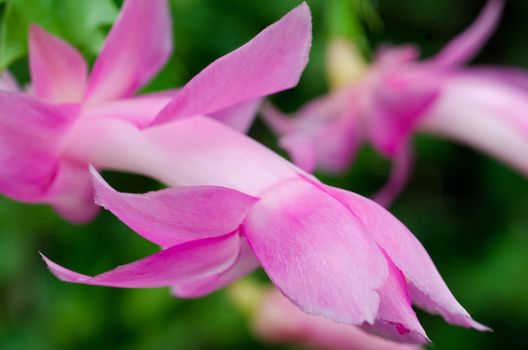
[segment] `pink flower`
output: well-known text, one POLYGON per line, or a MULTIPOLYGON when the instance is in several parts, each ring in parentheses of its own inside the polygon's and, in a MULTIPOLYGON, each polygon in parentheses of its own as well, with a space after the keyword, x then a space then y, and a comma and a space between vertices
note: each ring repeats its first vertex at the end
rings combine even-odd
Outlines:
MULTIPOLYGON (((160 156, 149 152, 147 161, 143 161, 141 150, 130 149, 127 137, 148 129, 158 113, 174 98, 156 120, 157 124, 198 114, 205 114, 239 130, 246 130, 250 125, 262 96, 295 86, 306 63, 310 42, 306 24, 302 28, 296 21, 298 11, 261 33, 257 38, 232 53, 217 60, 194 78, 183 90, 151 94, 133 98, 129 98, 158 71, 170 55, 172 43, 169 10, 165 0, 127 0, 117 21, 110 34, 88 78, 86 64, 80 54, 66 43, 35 26, 30 29, 30 62, 33 94, 0 91, 0 192, 19 201, 51 204, 60 214, 71 221, 81 222, 92 218, 96 211, 88 167, 88 162, 102 168, 151 174, 149 168, 160 156)), ((153 174, 165 180, 168 169, 161 176, 158 168, 153 174)))
POLYGON ((268 289, 262 297, 261 302, 253 316, 253 329, 257 336, 267 342, 274 343, 285 343, 303 345, 314 349, 341 350, 353 349, 358 350, 418 350, 422 347, 414 345, 398 344, 370 334, 358 328, 332 322, 324 318, 306 314, 302 312, 276 290, 268 289))
POLYGON ((422 62, 418 61, 418 49, 412 45, 397 48, 385 47, 379 51, 372 66, 368 67, 362 62, 354 48, 342 39, 334 41, 329 48, 329 76, 336 90, 328 95, 313 101, 299 111, 294 118, 286 118, 268 104, 263 110, 266 121, 281 137, 280 143, 290 154, 295 163, 310 173, 317 167, 328 172, 340 172, 349 167, 358 148, 363 142, 368 141, 382 154, 393 161, 393 171, 388 182, 375 198, 379 203, 386 205, 400 192, 406 181, 411 163, 409 140, 415 132, 426 132, 454 139, 495 156, 528 176, 528 120, 526 112, 528 108, 528 73, 519 70, 495 67, 462 68, 461 64, 471 59, 494 30, 504 4, 504 0, 490 0, 481 15, 472 26, 452 41, 436 56, 422 62))
MULTIPOLYGON (((51 204, 64 217, 75 222, 87 221, 95 214, 90 177, 87 168, 87 159, 72 158, 64 155, 70 133, 83 120, 125 118, 140 122, 145 119, 152 119, 163 106, 168 103, 173 92, 152 94, 131 98, 139 88, 149 81, 166 62, 172 51, 172 36, 169 10, 165 0, 127 0, 98 57, 89 76, 86 61, 75 48, 36 25, 31 26, 29 33, 29 60, 32 82, 31 93, 18 92, 13 80, 8 78, 1 79, 8 84, 0 94, 0 192, 19 201, 51 204)), ((92 142, 96 142, 96 135, 92 135, 92 142)))
POLYGON ((396 218, 375 203, 358 195, 327 186, 250 138, 210 116, 214 111, 249 103, 260 97, 296 84, 306 63, 311 40, 311 18, 307 4, 302 4, 241 48, 215 62, 184 86, 155 119, 152 127, 141 129, 120 120, 90 122, 76 129, 66 154, 71 158, 88 159, 97 167, 121 169, 141 173, 166 183, 170 188, 144 194, 120 193, 113 189, 93 170, 96 203, 112 212, 141 236, 162 247, 162 251, 94 277, 78 274, 45 259, 51 271, 61 280, 96 285, 131 288, 171 287, 175 296, 192 298, 208 294, 262 266, 279 290, 305 312, 326 317, 337 322, 359 325, 399 341, 423 343, 427 338, 412 308, 413 303, 431 312, 440 314, 451 323, 483 330, 487 328, 472 320, 450 292, 421 244, 396 218), (97 134, 96 145, 90 138, 97 134))

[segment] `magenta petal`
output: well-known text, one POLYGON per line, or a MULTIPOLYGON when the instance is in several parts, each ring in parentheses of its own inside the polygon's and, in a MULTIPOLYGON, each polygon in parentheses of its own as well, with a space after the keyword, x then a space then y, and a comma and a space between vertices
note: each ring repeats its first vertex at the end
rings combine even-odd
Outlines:
POLYGON ((338 322, 356 324, 366 322, 373 323, 378 311, 379 299, 376 289, 381 287, 387 276, 387 269, 385 259, 376 245, 365 233, 365 227, 343 205, 320 189, 306 181, 298 180, 287 180, 268 191, 250 212, 242 227, 243 233, 262 266, 276 286, 294 303, 307 313, 324 316, 338 322))
POLYGON ((61 144, 78 112, 78 106, 53 106, 42 103, 25 94, 0 92, 0 192, 17 200, 34 202, 39 200, 46 194, 56 174, 60 153, 61 144))
POLYGON ((278 21, 264 30, 248 43, 236 50, 216 60, 191 80, 174 99, 160 114, 154 123, 158 124, 167 122, 175 119, 197 115, 206 115, 257 98, 290 88, 296 85, 307 62, 311 41, 311 16, 307 4, 303 3, 278 21))
POLYGON ((175 286, 171 289, 174 296, 186 298, 195 298, 206 295, 227 285, 250 273, 259 267, 260 265, 247 243, 245 239, 241 236, 240 243, 240 250, 236 259, 230 267, 223 271, 215 275, 208 276, 175 286))
POLYGON ((473 327, 481 330, 480 325, 473 321, 467 312, 457 301, 449 290, 423 246, 406 227, 386 210, 371 200, 350 192, 330 187, 324 188, 348 208, 350 212, 357 216, 369 231, 370 235, 386 253, 400 271, 401 270, 408 282, 413 302, 431 312, 441 314, 448 322, 467 327, 473 327))
POLYGON ((151 288, 169 286, 210 275, 213 275, 224 270, 231 265, 237 256, 239 244, 239 236, 235 232, 223 236, 193 241, 171 247, 162 251, 94 277, 79 274, 58 265, 43 256, 44 260, 53 274, 61 280, 68 282, 114 287, 131 288, 151 288))
POLYGON ((398 153, 391 159, 392 163, 392 169, 388 180, 383 186, 373 197, 376 202, 387 208, 402 191, 408 180, 412 164, 412 158, 410 146, 406 145, 401 147, 398 153))
POLYGON ((402 273, 386 255, 389 271, 389 276, 382 288, 378 289, 380 297, 380 305, 375 325, 363 325, 362 328, 372 333, 377 334, 401 343, 424 344, 430 342, 412 307, 412 303, 409 294, 407 284, 405 277, 402 273))
POLYGON ((93 106, 82 112, 92 118, 115 118, 128 121, 142 129, 150 125, 156 116, 172 99, 177 92, 177 89, 148 94, 130 98, 116 100, 93 106))
POLYGON ((463 63, 475 56, 494 31, 500 18, 505 1, 503 0, 489 0, 477 19, 471 26, 453 40, 438 54, 430 61, 433 64, 445 67, 463 63))
POLYGON ((108 209, 122 221, 143 237, 155 243, 166 247, 182 243, 187 241, 223 235, 228 232, 234 232, 242 222, 250 209, 258 199, 227 188, 209 186, 197 187, 179 187, 141 194, 120 193, 111 188, 93 168, 94 183, 96 203, 108 209))
POLYGON ((256 99, 247 101, 236 105, 210 114, 209 116, 214 119, 230 127, 243 133, 247 133, 249 130, 256 116, 259 107, 262 101, 261 97, 256 99))
POLYGON ((172 35, 170 11, 166 0, 126 0, 119 16, 111 31, 95 64, 89 81, 85 98, 89 103, 94 104, 102 101, 128 97, 134 94, 139 88, 150 80, 166 62, 172 51, 172 35))
POLYGON ((38 97, 47 101, 55 103, 80 102, 84 94, 87 76, 87 65, 81 54, 74 48, 57 37, 48 33, 42 28, 34 24, 30 27, 29 34, 29 59, 33 92, 38 97))

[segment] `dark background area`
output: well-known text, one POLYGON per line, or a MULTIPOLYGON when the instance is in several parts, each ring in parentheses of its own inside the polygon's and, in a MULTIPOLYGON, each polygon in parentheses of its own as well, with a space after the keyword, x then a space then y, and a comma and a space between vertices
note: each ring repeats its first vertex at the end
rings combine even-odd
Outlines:
MULTIPOLYGON (((205 349, 268 348, 251 337, 246 317, 230 302, 225 290, 198 300, 180 300, 172 298, 167 289, 125 290, 68 284, 58 281, 47 271, 38 254, 40 250, 57 262, 87 274, 95 274, 154 252, 157 248, 141 239, 106 211, 90 224, 77 226, 61 221, 49 207, 21 204, 0 197, 0 349, 205 349)), ((391 209, 422 241, 454 294, 475 319, 493 328, 494 333, 481 333, 448 325, 439 317, 419 313, 435 349, 525 349, 528 322, 528 184, 525 178, 495 160, 449 141, 419 135, 414 140, 416 155, 414 173, 408 187, 391 209)), ((182 85, 214 59, 238 47, 300 2, 290 0, 254 1, 172 0, 175 43, 175 53, 167 66, 146 90, 155 90, 182 85)), ((478 15, 484 0, 380 0, 374 3, 382 25, 366 21, 367 40, 373 48, 382 43, 414 43, 422 49, 424 57, 434 54, 451 38, 465 28, 478 15)), ((73 42, 92 61, 112 18, 108 0, 74 1, 15 0, 14 4, 26 12, 16 22, 18 35, 29 18, 73 42), (84 20, 74 17, 80 13, 88 17, 99 10, 110 19, 79 29, 84 20)), ((503 19, 496 33, 474 63, 512 65, 528 68, 528 1, 508 1, 503 19)), ((310 62, 298 88, 273 97, 274 102, 286 110, 292 110, 327 90, 324 74, 324 49, 329 37, 329 24, 325 22, 328 0, 308 1, 313 13, 314 41, 310 62)), ((353 167, 341 177, 319 176, 327 182, 368 196, 383 182, 389 170, 389 163, 365 145, 353 167)), ((121 174, 109 174, 121 190, 141 192, 158 186, 143 178, 121 174)), ((274 138, 260 121, 251 129, 251 136, 276 149, 274 138)), ((21 81, 28 82, 27 58, 21 55, 9 67, 21 81)), ((4 10, 7 2, 0 0, 0 8, 4 10)), ((3 25, 4 31, 15 27, 3 25)))

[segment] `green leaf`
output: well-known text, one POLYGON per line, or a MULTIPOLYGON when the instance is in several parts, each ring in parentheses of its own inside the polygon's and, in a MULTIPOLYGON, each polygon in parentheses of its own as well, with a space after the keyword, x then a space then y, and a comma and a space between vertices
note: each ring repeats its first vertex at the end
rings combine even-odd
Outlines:
POLYGON ((73 1, 55 0, 5 0, 0 2, 0 6, 3 6, 2 22, 0 28, 0 71, 18 59, 27 54, 27 35, 29 26, 32 22, 39 24, 54 34, 59 36, 79 48, 87 55, 95 56, 102 45, 106 31, 116 18, 118 10, 112 0, 77 0, 73 1))

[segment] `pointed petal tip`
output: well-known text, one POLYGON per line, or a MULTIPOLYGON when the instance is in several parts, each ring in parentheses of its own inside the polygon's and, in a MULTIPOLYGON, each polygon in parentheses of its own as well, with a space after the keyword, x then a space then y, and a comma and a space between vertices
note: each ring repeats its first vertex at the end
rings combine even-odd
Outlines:
POLYGON ((52 274, 60 280, 65 282, 82 283, 86 283, 90 278, 90 277, 76 273, 61 266, 55 263, 48 258, 41 252, 38 252, 52 274))

